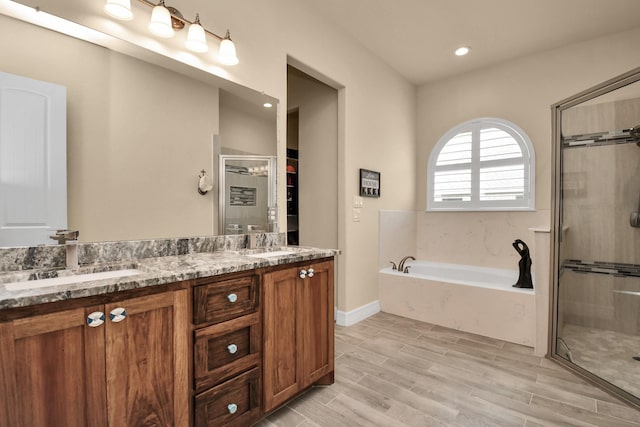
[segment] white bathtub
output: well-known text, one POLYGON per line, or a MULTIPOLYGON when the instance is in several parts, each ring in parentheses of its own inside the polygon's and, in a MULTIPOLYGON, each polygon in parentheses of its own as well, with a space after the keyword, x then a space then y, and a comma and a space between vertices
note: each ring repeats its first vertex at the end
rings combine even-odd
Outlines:
POLYGON ((535 303, 533 290, 512 288, 518 277, 518 270, 505 270, 454 264, 438 263, 423 261, 414 261, 407 264, 410 268, 410 274, 401 273, 388 268, 379 271, 379 298, 382 311, 439 325, 529 346, 533 346, 535 342, 535 303))

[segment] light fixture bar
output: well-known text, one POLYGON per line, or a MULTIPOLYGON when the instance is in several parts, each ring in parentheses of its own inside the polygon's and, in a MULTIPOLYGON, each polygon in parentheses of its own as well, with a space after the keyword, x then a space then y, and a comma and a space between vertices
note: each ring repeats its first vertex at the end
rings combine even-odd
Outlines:
MULTIPOLYGON (((194 23, 186 19, 182 16, 179 16, 173 13, 171 13, 171 9, 168 8, 169 12, 170 12, 171 18, 181 22, 185 25, 190 25, 194 23)), ((225 37, 216 34, 210 31, 203 27, 205 33, 221 41, 225 39, 225 37)), ((157 7, 157 3, 153 3, 148 0, 137 0, 153 9, 156 5, 157 7)))

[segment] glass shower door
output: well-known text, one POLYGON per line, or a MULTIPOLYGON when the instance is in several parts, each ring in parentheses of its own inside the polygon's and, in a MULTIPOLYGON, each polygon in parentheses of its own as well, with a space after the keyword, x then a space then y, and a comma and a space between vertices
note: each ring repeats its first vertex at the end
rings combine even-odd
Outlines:
POLYGON ((640 398, 640 229, 634 218, 640 210, 640 141, 636 135, 640 124, 640 82, 625 82, 595 89, 591 95, 582 93, 583 102, 574 101, 559 107, 556 125, 556 210, 555 327, 555 355, 598 378, 630 400, 640 398))

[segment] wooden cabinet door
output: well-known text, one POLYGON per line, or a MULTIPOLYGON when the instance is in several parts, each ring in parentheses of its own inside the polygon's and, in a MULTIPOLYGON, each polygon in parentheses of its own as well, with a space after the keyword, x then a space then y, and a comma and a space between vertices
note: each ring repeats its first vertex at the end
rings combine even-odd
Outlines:
POLYGON ((264 274, 263 279, 264 302, 263 333, 264 345, 263 349, 264 395, 265 411, 269 411, 283 403, 296 394, 299 390, 300 370, 297 345, 298 336, 296 323, 297 319, 297 302, 299 290, 298 281, 298 267, 264 274))
POLYGON ((161 426, 187 427, 189 423, 188 336, 187 289, 127 300, 104 306, 107 317, 106 338, 106 367, 108 414, 109 426, 128 426, 132 427, 161 426))
POLYGON ((95 328, 87 326, 86 316, 93 311, 102 311, 100 307, 89 307, 36 316, 0 324, 0 414, 0 426, 59 427, 82 427, 91 426, 106 427, 106 409, 104 371, 105 356, 104 347, 104 325, 95 328))
POLYGON ((308 271, 313 271, 313 276, 300 279, 300 298, 298 302, 298 355, 302 358, 301 367, 301 388, 307 387, 334 370, 334 365, 334 277, 333 262, 323 262, 309 266, 308 271))

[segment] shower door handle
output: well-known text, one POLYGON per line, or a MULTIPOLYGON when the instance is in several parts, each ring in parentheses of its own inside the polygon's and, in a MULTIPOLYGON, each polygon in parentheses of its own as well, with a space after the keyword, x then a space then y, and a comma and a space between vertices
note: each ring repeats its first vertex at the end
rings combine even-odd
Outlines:
MULTIPOLYGON (((639 198, 638 207, 638 211, 634 212, 631 213, 630 218, 630 223, 631 227, 638 228, 640 228, 640 200, 639 198)), ((638 126, 631 131, 633 131, 637 134, 640 134, 640 126, 638 126)), ((640 140, 637 140, 639 147, 640 145, 640 140)))

